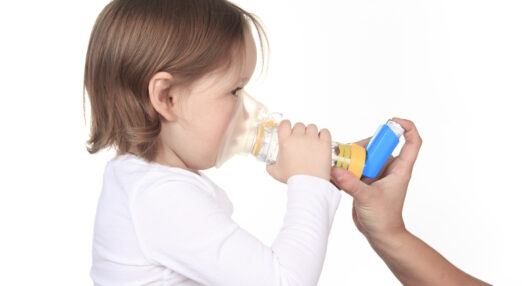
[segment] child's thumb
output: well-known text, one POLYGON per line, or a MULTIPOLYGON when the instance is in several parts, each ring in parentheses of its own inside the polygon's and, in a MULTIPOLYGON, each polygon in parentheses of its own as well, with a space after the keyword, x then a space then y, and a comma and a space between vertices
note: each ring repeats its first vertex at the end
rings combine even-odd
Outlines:
POLYGON ((273 164, 267 164, 266 167, 266 171, 271 175, 273 174, 274 168, 273 164))
POLYGON ((347 193, 357 200, 360 201, 368 191, 368 186, 353 174, 345 169, 338 167, 333 167, 331 171, 331 175, 335 183, 339 188, 347 193))
POLYGON ((278 178, 276 169, 275 164, 267 164, 266 166, 266 170, 270 176, 271 176, 275 179, 278 180, 280 179, 278 178))

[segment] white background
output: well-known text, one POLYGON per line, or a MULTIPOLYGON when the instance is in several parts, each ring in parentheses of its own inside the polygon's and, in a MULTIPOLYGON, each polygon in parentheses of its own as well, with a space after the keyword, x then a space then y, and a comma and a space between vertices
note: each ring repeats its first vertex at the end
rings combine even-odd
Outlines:
MULTIPOLYGON (((237 0, 237 4, 260 17, 267 30, 271 46, 269 69, 266 78, 255 75, 246 90, 274 111, 280 111, 293 122, 315 123, 330 130, 335 141, 352 142, 371 136, 379 125, 394 116, 413 120, 424 140, 408 191, 404 212, 406 226, 464 271, 496 285, 521 285, 522 224, 521 147, 522 10, 520 1, 424 0, 315 1, 237 0)), ((105 163, 113 156, 113 150, 89 156, 83 145, 88 138, 89 107, 85 124, 82 107, 83 69, 89 34, 96 17, 107 1, 3 1, 0 5, 0 75, 2 99, 0 106, 1 141, 0 220, 0 285, 92 285, 89 276, 93 223, 105 163)), ((249 157, 236 157, 219 169, 203 171, 226 191, 234 204, 234 220, 269 246, 281 227, 286 202, 286 186, 275 181, 265 171, 264 165, 249 157)), ((351 222, 351 198, 344 193, 332 228, 326 260, 319 285, 400 285, 351 222)))

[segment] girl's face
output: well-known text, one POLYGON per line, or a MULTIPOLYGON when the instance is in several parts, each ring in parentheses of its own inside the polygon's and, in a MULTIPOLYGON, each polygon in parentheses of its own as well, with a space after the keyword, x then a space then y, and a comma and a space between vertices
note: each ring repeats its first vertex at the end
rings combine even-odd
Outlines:
POLYGON ((183 163, 185 166, 176 166, 196 170, 207 169, 215 166, 217 156, 222 139, 232 117, 235 109, 239 102, 239 97, 233 94, 248 83, 255 69, 257 59, 255 44, 250 30, 246 28, 245 37, 245 43, 246 55, 242 64, 239 60, 240 55, 238 52, 238 59, 234 59, 229 69, 225 71, 221 70, 208 74, 193 84, 186 94, 182 103, 177 105, 178 120, 162 125, 162 144, 158 156, 163 156, 158 161, 165 164, 172 165, 183 163))

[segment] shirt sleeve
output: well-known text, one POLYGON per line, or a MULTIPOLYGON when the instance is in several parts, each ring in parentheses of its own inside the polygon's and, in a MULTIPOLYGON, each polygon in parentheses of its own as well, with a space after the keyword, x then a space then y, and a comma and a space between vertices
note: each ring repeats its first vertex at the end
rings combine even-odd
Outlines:
POLYGON ((138 239, 145 255, 154 263, 160 264, 204 285, 225 285, 229 286, 242 285, 283 285, 287 286, 300 285, 317 285, 325 257, 330 228, 341 197, 339 190, 327 180, 307 175, 295 175, 287 180, 288 191, 287 209, 282 227, 271 247, 264 244, 233 221, 228 213, 218 205, 212 194, 205 190, 205 185, 187 181, 167 180, 137 194, 131 199, 130 206, 138 239))

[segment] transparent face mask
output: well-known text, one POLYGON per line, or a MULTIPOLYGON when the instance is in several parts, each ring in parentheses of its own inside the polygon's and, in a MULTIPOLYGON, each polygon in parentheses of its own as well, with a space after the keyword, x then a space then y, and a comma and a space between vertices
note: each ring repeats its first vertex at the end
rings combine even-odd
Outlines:
MULTIPOLYGON (((216 168, 220 167, 232 157, 238 154, 255 156, 259 160, 271 165, 276 161, 278 150, 278 127, 282 117, 282 113, 272 112, 264 105, 257 101, 243 89, 238 91, 238 103, 222 140, 216 161, 216 168)), ((364 176, 374 179, 397 145, 404 130, 398 123, 390 120, 379 127, 365 148, 353 143, 343 144, 332 140, 332 165, 344 168, 350 171, 358 177, 364 176)))
POLYGON ((260 160, 269 163, 273 163, 277 154, 278 145, 277 128, 282 117, 282 113, 271 113, 266 106, 256 100, 243 90, 239 90, 238 93, 239 100, 223 139, 216 161, 216 167, 219 167, 236 154, 246 155, 251 154, 255 156, 260 160))

